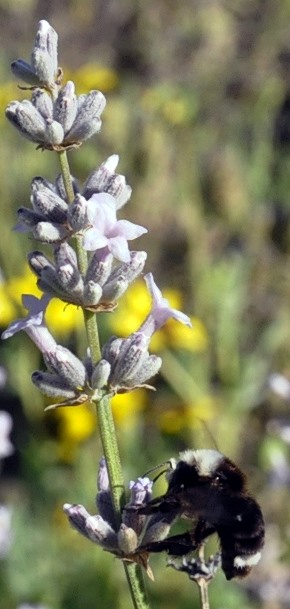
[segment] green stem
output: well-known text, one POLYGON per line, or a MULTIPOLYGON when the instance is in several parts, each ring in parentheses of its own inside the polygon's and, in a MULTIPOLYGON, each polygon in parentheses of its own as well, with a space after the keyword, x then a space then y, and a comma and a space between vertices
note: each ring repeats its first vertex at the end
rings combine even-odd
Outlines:
MULTIPOLYGON (((108 470, 116 523, 117 528, 121 522, 121 510, 125 500, 125 495, 124 482, 115 427, 112 412, 110 401, 108 397, 105 397, 96 404, 101 441, 108 470)), ((133 563, 129 564, 123 563, 125 570, 132 600, 135 609, 149 609, 141 567, 133 563)), ((93 364, 99 361, 101 353, 97 323, 96 314, 89 311, 83 310, 84 321, 92 360, 93 364)), ((66 152, 64 151, 59 153, 59 157, 64 185, 66 191, 68 202, 72 203, 74 199, 74 194, 68 161, 66 152)), ((76 237, 76 251, 80 273, 84 276, 87 268, 87 255, 82 246, 81 238, 76 237)))
POLYGON ((96 406, 97 411, 99 428, 110 481, 111 491, 117 526, 120 524, 120 518, 121 508, 125 501, 124 481, 122 472, 119 452, 115 428, 110 401, 108 397, 105 397, 97 403, 96 406))
MULTIPOLYGON (((125 494, 124 483, 115 429, 110 400, 106 396, 96 404, 101 439, 108 470, 116 522, 117 528, 121 521, 121 510, 125 500, 125 494)), ((149 609, 149 605, 141 567, 134 563, 123 563, 133 603, 135 609, 149 609)))

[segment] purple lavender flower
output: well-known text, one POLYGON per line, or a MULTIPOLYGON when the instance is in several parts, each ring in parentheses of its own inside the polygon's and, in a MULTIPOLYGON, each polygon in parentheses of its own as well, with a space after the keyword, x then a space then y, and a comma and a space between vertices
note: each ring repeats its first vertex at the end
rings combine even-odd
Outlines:
POLYGON ((141 326, 138 331, 143 333, 150 338, 153 334, 153 333, 163 326, 169 318, 173 318, 178 321, 190 327, 192 325, 188 316, 181 312, 171 307, 167 299, 163 298, 162 294, 155 282, 152 273, 149 273, 144 276, 147 286, 152 298, 152 308, 146 319, 141 326))
MULTIPOLYGON (((1 338, 5 339, 9 338, 19 331, 24 330, 34 341, 41 350, 41 345, 44 339, 44 334, 36 332, 38 327, 42 326, 48 331, 44 326, 44 317, 46 309, 50 299, 49 295, 44 295, 39 299, 34 296, 26 294, 22 296, 22 301, 24 306, 28 311, 28 315, 24 318, 13 321, 2 334, 1 338)), ((51 340, 55 342, 51 336, 51 340)))
POLYGON ((116 259, 126 263, 130 262, 130 255, 127 241, 132 240, 147 232, 145 228, 125 220, 121 220, 117 221, 116 214, 116 204, 113 196, 106 193, 93 194, 87 205, 87 215, 91 226, 84 235, 83 244, 85 250, 94 251, 107 246, 116 259))

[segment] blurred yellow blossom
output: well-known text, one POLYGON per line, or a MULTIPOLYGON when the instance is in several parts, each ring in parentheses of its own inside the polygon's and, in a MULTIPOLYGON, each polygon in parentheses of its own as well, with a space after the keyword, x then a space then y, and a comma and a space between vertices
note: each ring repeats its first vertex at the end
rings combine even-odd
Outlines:
MULTIPOLYGON (((72 462, 76 456, 76 452, 80 444, 89 438, 95 431, 97 424, 97 415, 93 406, 86 403, 75 408, 71 407, 58 408, 54 411, 52 416, 56 417, 58 424, 58 455, 61 460, 68 462, 72 462)), ((119 394, 112 398, 112 409, 115 422, 117 426, 126 427, 136 423, 136 416, 144 410, 147 402, 146 391, 142 389, 129 393, 123 394, 119 394)))
POLYGON ((65 80, 71 80, 75 83, 77 94, 84 92, 86 93, 90 90, 101 90, 104 94, 116 89, 119 83, 119 77, 115 70, 98 65, 97 63, 92 62, 84 65, 79 69, 73 72, 65 71, 65 80))
POLYGON ((29 92, 22 89, 17 88, 17 82, 14 80, 8 81, 1 84, 0 89, 0 120, 4 121, 5 117, 5 109, 7 105, 11 102, 11 99, 15 99, 16 96, 19 99, 24 99, 29 96, 29 92))
MULTIPOLYGON (((144 282, 142 280, 138 280, 129 288, 123 297, 117 309, 109 319, 111 330, 120 336, 127 336, 138 329, 148 314, 151 306, 149 295, 144 282)), ((153 335, 150 345, 152 351, 157 352, 168 347, 186 349, 195 352, 202 352, 206 350, 208 346, 208 335, 205 327, 201 320, 195 317, 191 317, 192 328, 179 324, 175 320, 171 319, 159 330, 153 335)), ((162 291, 163 295, 174 309, 182 310, 182 297, 178 290, 169 288, 162 291)))
POLYGON ((205 395, 190 404, 175 406, 177 407, 167 409, 160 413, 158 417, 158 422, 160 429, 169 434, 176 434, 185 429, 192 429, 200 426, 204 422, 210 421, 216 417, 218 410, 218 403, 213 396, 205 395))
POLYGON ((7 288, 5 283, 0 284, 0 326, 4 328, 16 317, 16 308, 8 293, 7 292, 7 288))
POLYGON ((70 304, 67 304, 60 300, 54 298, 49 304, 46 315, 46 321, 50 331, 58 337, 65 336, 73 331, 83 323, 83 316, 82 309, 70 304))
POLYGON ((196 97, 193 92, 166 83, 146 90, 143 94, 141 102, 145 110, 154 113, 159 113, 166 121, 172 125, 181 125, 186 124, 194 118, 197 112, 198 106, 196 97))
POLYGON ((126 426, 134 423, 135 416, 144 410, 146 406, 147 401, 147 397, 145 389, 140 389, 128 393, 118 394, 112 398, 112 409, 115 422, 117 426, 126 426))
POLYGON ((96 414, 93 408, 86 404, 77 407, 77 411, 74 407, 59 408, 54 412, 58 422, 59 440, 58 454, 59 452, 59 458, 65 461, 70 462, 74 459, 78 446, 92 435, 96 428, 96 414))

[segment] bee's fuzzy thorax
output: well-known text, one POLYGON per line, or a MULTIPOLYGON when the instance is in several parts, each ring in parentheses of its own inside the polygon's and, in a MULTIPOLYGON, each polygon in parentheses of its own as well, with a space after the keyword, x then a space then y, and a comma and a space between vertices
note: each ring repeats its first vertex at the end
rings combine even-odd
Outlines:
POLYGON ((201 476, 211 476, 225 458, 223 454, 216 450, 210 449, 205 449, 189 450, 191 449, 181 452, 179 456, 180 460, 185 462, 189 465, 195 466, 197 473, 201 476))

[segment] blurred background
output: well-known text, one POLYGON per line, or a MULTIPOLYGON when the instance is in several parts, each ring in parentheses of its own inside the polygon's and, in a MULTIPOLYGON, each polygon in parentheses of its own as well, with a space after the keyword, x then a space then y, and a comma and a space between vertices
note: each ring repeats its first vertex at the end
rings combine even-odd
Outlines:
MULTIPOLYGON (((72 173, 82 183, 92 170, 113 153, 120 154, 119 172, 124 174, 134 191, 130 203, 122 210, 123 216, 150 229, 135 246, 148 252, 146 271, 153 271, 157 283, 176 308, 180 308, 194 319, 192 331, 170 322, 152 341, 152 350, 163 356, 162 372, 154 382, 157 392, 140 391, 114 398, 113 405, 126 482, 186 448, 219 448, 247 472, 251 489, 262 505, 267 525, 267 541, 262 561, 244 582, 226 582, 221 571, 209 588, 212 609, 290 608, 289 450, 290 430, 290 1, 254 0, 151 0, 143 1, 117 0, 0 0, 1 61, 0 66, 1 139, 0 144, 1 191, 0 288, 0 329, 22 314, 21 293, 36 293, 35 280, 26 267, 26 252, 40 247, 28 237, 11 232, 19 205, 29 206, 30 182, 38 174, 53 181, 59 172, 57 155, 38 151, 6 123, 3 114, 7 102, 27 96, 10 77, 9 65, 17 56, 29 60, 38 20, 47 19, 59 34, 59 61, 66 79, 74 79, 78 94, 99 88, 108 98, 101 133, 69 156, 72 173)), ((36 350, 24 333, 0 344, 1 372, 1 410, 9 413, 14 421, 10 437, 15 451, 1 461, 0 518, 0 609, 17 609, 23 602, 58 609, 126 608, 130 606, 122 565, 70 529, 62 510, 63 502, 82 503, 93 514, 97 466, 102 453, 94 410, 88 405, 43 414, 47 403, 31 383, 30 374, 43 366, 36 350)), ((154 556, 150 562, 157 581, 147 583, 153 607, 176 609, 199 608, 198 592, 184 574, 165 570, 166 556, 154 556)), ((135 330, 143 320, 149 305, 144 283, 140 278, 122 300, 115 314, 99 314, 102 340, 113 334, 125 335, 135 330)), ((58 341, 84 356, 85 346, 81 312, 52 301, 46 322, 58 341)), ((166 490, 161 481, 157 493, 166 490)))

